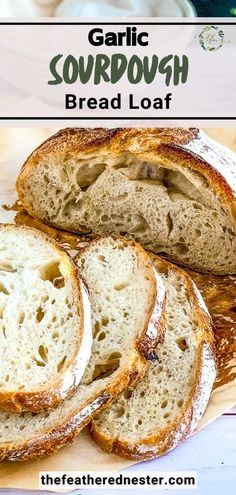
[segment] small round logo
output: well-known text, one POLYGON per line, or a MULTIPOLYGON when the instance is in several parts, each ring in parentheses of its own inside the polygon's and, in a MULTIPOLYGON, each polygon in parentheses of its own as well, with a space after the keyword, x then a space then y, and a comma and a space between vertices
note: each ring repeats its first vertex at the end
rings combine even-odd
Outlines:
POLYGON ((224 41, 224 33, 221 28, 217 27, 218 26, 208 25, 210 26, 205 26, 199 35, 199 42, 202 48, 206 51, 216 51, 220 49, 223 45, 224 41))

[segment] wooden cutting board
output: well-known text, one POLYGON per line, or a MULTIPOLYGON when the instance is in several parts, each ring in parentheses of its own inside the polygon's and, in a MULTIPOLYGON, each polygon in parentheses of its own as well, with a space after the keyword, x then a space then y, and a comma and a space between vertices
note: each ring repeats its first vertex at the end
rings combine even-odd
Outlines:
MULTIPOLYGON (((188 271, 200 290, 212 316, 215 327, 215 336, 218 365, 218 374, 212 394, 207 408, 198 430, 202 428, 236 404, 236 277, 216 277, 188 271)), ((16 202, 15 180, 23 161, 33 148, 54 131, 45 129, 5 129, 0 131, 0 206, 0 221, 24 225, 32 226, 47 233, 61 244, 73 255, 87 242, 86 238, 72 234, 67 233, 48 227, 40 221, 32 219, 16 202)), ((0 463, 0 487, 37 489, 39 471, 60 470, 117 470, 130 466, 135 463, 124 460, 115 455, 103 453, 92 441, 88 432, 84 431, 71 445, 64 448, 52 456, 36 462, 18 463, 0 463)), ((226 144, 236 151, 236 129, 211 129, 206 131, 213 137, 226 144)))

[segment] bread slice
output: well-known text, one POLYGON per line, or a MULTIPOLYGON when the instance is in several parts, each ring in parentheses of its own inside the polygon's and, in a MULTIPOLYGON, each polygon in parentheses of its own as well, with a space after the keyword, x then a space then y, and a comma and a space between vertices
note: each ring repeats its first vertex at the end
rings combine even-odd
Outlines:
POLYGON ((90 307, 86 288, 79 277, 76 265, 61 247, 45 235, 34 229, 1 224, 0 229, 0 342, 2 357, 0 368, 0 408, 13 411, 27 410, 36 412, 53 407, 63 400, 80 382, 91 353, 92 340, 90 307))
POLYGON ((158 341, 163 339, 162 307, 164 303, 164 287, 160 277, 156 273, 150 258, 141 247, 130 241, 110 237, 95 241, 82 251, 77 260, 81 273, 85 278, 90 292, 92 311, 93 338, 92 355, 80 385, 72 397, 67 399, 54 410, 36 415, 29 414, 0 413, 0 460, 20 460, 33 459, 53 452, 74 438, 89 421, 95 413, 116 397, 126 387, 144 374, 146 367, 146 360, 143 356, 144 353, 154 358, 153 349, 158 341))
POLYGON ((202 299, 190 278, 181 270, 156 257, 155 265, 162 277, 167 292, 166 315, 166 330, 164 343, 158 347, 158 361, 150 362, 145 378, 134 388, 127 388, 115 402, 92 420, 91 427, 91 433, 94 440, 107 452, 113 452, 119 455, 130 459, 143 460, 159 456, 174 448, 190 434, 196 427, 207 405, 215 377, 215 366, 211 323, 202 299))
POLYGON ((138 241, 147 249, 184 265, 201 271, 219 274, 236 274, 236 162, 234 154, 222 146, 218 145, 196 129, 151 128, 129 129, 65 129, 54 135, 33 152, 26 162, 17 181, 17 188, 20 199, 25 209, 32 215, 56 227, 81 233, 92 231, 96 233, 108 232, 125 235, 138 241))

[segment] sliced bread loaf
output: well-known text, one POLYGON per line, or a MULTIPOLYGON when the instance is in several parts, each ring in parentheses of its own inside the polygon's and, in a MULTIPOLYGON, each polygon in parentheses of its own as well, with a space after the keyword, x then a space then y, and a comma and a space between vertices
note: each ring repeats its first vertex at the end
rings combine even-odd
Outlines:
POLYGON ((215 377, 215 366, 211 323, 202 299, 190 278, 181 270, 157 258, 154 263, 162 277, 167 292, 166 313, 166 329, 164 343, 158 347, 158 360, 149 364, 145 378, 134 388, 127 388, 115 402, 92 420, 91 427, 91 433, 94 440, 107 452, 113 452, 126 458, 141 460, 159 456, 174 448, 190 434, 196 427, 207 405, 215 377))
POLYGON ((34 229, 1 224, 0 229, 0 342, 2 357, 0 367, 0 408, 15 411, 27 410, 38 412, 55 406, 74 390, 80 381, 91 353, 92 338, 90 309, 87 291, 78 274, 78 270, 74 262, 58 244, 45 235, 34 229))
POLYGON ((126 235, 141 243, 145 248, 184 265, 203 271, 219 274, 236 273, 236 161, 233 153, 209 139, 197 129, 135 128, 131 129, 64 129, 41 145, 27 160, 17 181, 17 188, 20 199, 25 209, 32 215, 54 226, 77 232, 109 232, 126 235))
POLYGON ((92 312, 93 340, 92 355, 80 385, 72 397, 67 399, 54 410, 36 415, 28 413, 0 413, 0 460, 24 460, 50 454, 74 438, 89 421, 95 413, 119 395, 123 389, 143 375, 146 369, 146 360, 142 354, 150 355, 150 359, 156 357, 154 352, 157 342, 163 339, 162 309, 164 302, 165 292, 161 278, 157 276, 151 260, 141 247, 130 241, 108 237, 93 242, 81 252, 77 259, 80 270, 87 283, 90 292, 92 312))

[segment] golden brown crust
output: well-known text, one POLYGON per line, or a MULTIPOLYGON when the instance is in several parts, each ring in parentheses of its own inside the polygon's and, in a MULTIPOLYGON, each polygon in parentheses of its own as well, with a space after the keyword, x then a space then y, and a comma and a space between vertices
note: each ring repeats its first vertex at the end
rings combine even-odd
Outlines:
MULTIPOLYGON (((40 238, 52 246, 55 251, 58 252, 63 261, 66 270, 73 284, 75 298, 78 304, 78 312, 80 316, 80 327, 78 330, 78 336, 77 345, 71 358, 68 362, 66 367, 59 373, 56 379, 48 381, 48 383, 32 391, 16 392, 18 391, 0 392, 0 409, 16 412, 26 411, 39 412, 56 407, 68 394, 72 393, 78 384, 78 376, 81 376, 80 365, 81 367, 81 357, 80 350, 85 331, 91 333, 91 329, 84 327, 84 321, 85 317, 84 310, 84 305, 86 304, 86 311, 89 311, 88 304, 88 298, 86 298, 86 289, 79 275, 78 270, 76 265, 63 248, 60 247, 58 243, 39 231, 28 227, 22 227, 4 224, 0 224, 0 231, 4 229, 13 230, 17 229, 23 232, 29 232, 37 238, 40 238)), ((92 340, 88 337, 88 341, 92 340)))
POLYGON ((0 461, 23 461, 34 460, 54 453, 62 447, 71 442, 89 422, 96 412, 102 410, 105 406, 109 405, 114 398, 121 393, 123 389, 127 386, 127 382, 134 384, 138 377, 140 378, 144 375, 146 368, 146 362, 144 358, 140 359, 140 355, 134 350, 128 366, 119 374, 119 380, 115 376, 105 388, 103 387, 95 394, 87 400, 83 406, 79 408, 75 408, 73 412, 65 419, 59 421, 57 425, 47 430, 42 434, 33 437, 20 442, 12 442, 0 443, 0 461))
POLYGON ((34 216, 33 206, 28 203, 23 190, 24 179, 31 173, 31 168, 40 162, 41 158, 45 159, 50 156, 56 154, 60 157, 66 154, 85 156, 95 152, 108 151, 115 155, 127 151, 142 159, 149 160, 155 163, 156 158, 161 158, 162 160, 177 159, 180 166, 187 167, 198 172, 208 180, 223 202, 227 207, 236 224, 236 179, 235 170, 236 162, 231 153, 222 146, 218 145, 208 138, 203 132, 193 128, 125 128, 107 129, 99 128, 95 129, 73 128, 68 128, 60 131, 48 139, 32 153, 25 163, 17 181, 17 190, 23 205, 32 216, 34 216))
POLYGON ((184 271, 165 261, 153 255, 153 260, 159 271, 164 272, 175 271, 185 282, 190 302, 195 311, 199 324, 198 340, 199 344, 197 353, 195 374, 196 378, 188 399, 179 415, 176 419, 160 432, 149 436, 136 442, 128 441, 121 438, 114 438, 107 435, 100 429, 95 420, 90 423, 90 428, 91 436, 100 447, 107 452, 112 452, 124 458, 136 460, 144 460, 160 456, 166 453, 174 448, 191 434, 195 428, 203 413, 207 404, 213 384, 214 377, 215 363, 214 338, 212 328, 211 319, 207 311, 202 306, 196 287, 190 278, 184 271))
MULTIPOLYGON (((108 384, 101 385, 99 390, 94 394, 81 406, 74 409, 67 418, 60 420, 58 424, 44 432, 44 433, 17 443, 0 443, 0 461, 18 461, 31 460, 51 454, 63 446, 72 441, 75 436, 89 423, 95 414, 109 404, 128 386, 132 385, 143 377, 147 366, 147 362, 143 354, 149 354, 149 345, 152 352, 154 342, 163 340, 164 324, 162 313, 162 309, 165 302, 165 293, 160 279, 156 288, 155 271, 154 271, 153 285, 154 287, 147 312, 146 322, 139 335, 134 342, 122 370, 118 369, 112 376, 108 384), (151 339, 147 335, 150 322, 152 322, 152 331, 155 326, 156 332, 151 339), (157 299, 158 301, 158 312, 157 309, 157 299)), ((140 255, 140 263, 147 266, 153 270, 153 266, 148 255, 141 246, 132 241, 128 241, 123 238, 112 236, 113 238, 117 239, 136 247, 140 255)), ((80 251, 80 257, 84 252, 89 246, 80 251)), ((96 240, 90 242, 97 242, 96 240)))

